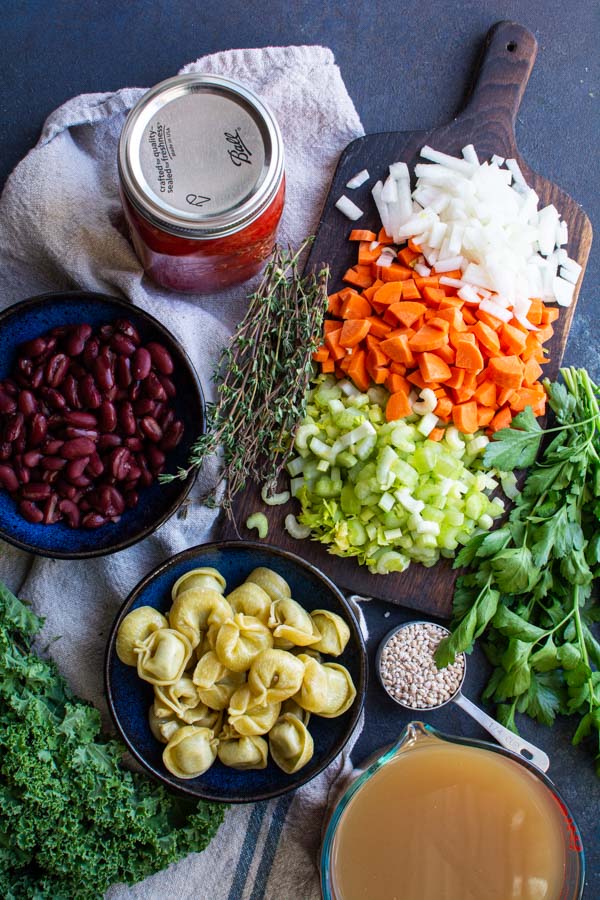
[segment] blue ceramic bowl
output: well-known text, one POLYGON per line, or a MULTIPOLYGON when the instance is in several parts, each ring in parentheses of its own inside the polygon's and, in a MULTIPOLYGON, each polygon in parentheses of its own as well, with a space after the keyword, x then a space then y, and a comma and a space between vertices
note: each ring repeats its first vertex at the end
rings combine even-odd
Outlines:
POLYGON ((269 799, 295 789, 315 777, 341 752, 358 721, 364 702, 367 678, 367 659, 364 641, 355 616, 340 590, 315 567, 293 554, 262 543, 230 541, 201 545, 184 551, 158 567, 137 585, 123 605, 113 625, 107 647, 105 663, 105 684, 109 707, 116 725, 128 748, 149 773, 169 787, 193 797, 230 803, 252 802, 269 799), (212 566, 225 576, 228 592, 240 584, 255 567, 264 566, 273 569, 288 581, 294 598, 308 610, 328 609, 342 616, 350 628, 351 638, 344 652, 336 661, 347 667, 358 691, 352 707, 340 717, 331 719, 311 716, 309 729, 314 741, 314 757, 304 768, 292 775, 287 775, 270 760, 265 769, 240 771, 226 767, 217 759, 208 771, 196 779, 178 779, 167 770, 162 761, 163 745, 153 737, 148 724, 148 712, 153 700, 153 690, 150 684, 140 680, 134 667, 126 666, 118 659, 115 649, 116 634, 123 618, 134 609, 148 604, 166 614, 171 605, 171 588, 176 579, 189 570, 201 566, 212 566))
MULTIPOLYGON (((177 417, 185 423, 184 436, 177 448, 167 455, 166 471, 175 471, 176 467, 185 465, 193 442, 205 429, 205 405, 202 390, 192 363, 180 343, 160 322, 140 308, 118 298, 91 292, 76 291, 44 294, 13 305, 0 313, 0 381, 10 375, 16 360, 18 345, 44 333, 55 326, 87 322, 95 328, 121 318, 127 318, 136 326, 144 343, 151 340, 161 342, 171 353, 175 366, 172 377, 177 389, 177 395, 173 402, 177 417)), ((0 488, 0 537, 20 548, 39 555, 67 559, 80 559, 103 555, 124 549, 152 533, 177 510, 191 489, 195 477, 194 473, 184 482, 178 480, 167 485, 155 483, 139 492, 140 500, 135 508, 126 510, 118 523, 111 523, 97 529, 72 529, 60 522, 51 526, 30 523, 21 517, 12 498, 0 488)))

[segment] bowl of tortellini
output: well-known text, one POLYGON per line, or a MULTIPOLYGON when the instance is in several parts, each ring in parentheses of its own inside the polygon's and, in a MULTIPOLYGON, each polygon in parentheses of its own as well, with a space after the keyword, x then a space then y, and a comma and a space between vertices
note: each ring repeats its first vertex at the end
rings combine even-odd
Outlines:
POLYGON ((342 750, 360 718, 366 689, 367 667, 365 643, 351 607, 337 587, 319 570, 296 555, 262 543, 227 541, 192 547, 159 566, 138 584, 124 603, 113 625, 106 652, 105 681, 110 712, 129 750, 150 773, 170 787, 194 797, 225 802, 248 802, 268 799, 294 789, 318 775, 342 750))

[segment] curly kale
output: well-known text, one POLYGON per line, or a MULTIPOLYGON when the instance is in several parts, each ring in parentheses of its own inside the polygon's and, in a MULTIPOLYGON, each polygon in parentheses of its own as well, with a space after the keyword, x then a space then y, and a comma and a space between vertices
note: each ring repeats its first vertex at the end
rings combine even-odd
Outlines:
POLYGON ((120 763, 125 747, 102 734, 99 711, 74 696, 51 662, 38 658, 29 647, 43 623, 0 582, 0 895, 8 900, 24 898, 79 900, 101 897, 110 884, 118 882, 135 883, 191 853, 206 848, 224 818, 223 805, 184 800, 168 793, 163 787, 143 775, 125 770, 120 763))

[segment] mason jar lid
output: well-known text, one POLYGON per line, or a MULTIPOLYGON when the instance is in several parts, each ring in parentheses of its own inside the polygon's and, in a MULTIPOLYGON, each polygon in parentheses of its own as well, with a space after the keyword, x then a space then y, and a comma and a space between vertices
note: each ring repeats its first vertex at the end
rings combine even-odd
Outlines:
POLYGON ((194 239, 209 239, 234 233, 255 220, 270 203, 281 184, 284 162, 283 145, 280 130, 270 110, 251 90, 229 79, 214 75, 186 74, 167 79, 148 91, 128 114, 120 139, 118 161, 121 184, 126 197, 141 214, 157 227, 172 234, 194 239))

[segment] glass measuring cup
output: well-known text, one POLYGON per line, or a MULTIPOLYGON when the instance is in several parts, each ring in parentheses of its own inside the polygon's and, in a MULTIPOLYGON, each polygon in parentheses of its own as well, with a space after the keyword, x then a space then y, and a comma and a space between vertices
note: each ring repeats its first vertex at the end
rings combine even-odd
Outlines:
MULTIPOLYGON (((390 698, 399 705, 415 713, 432 711, 440 708, 451 702, 456 704, 475 720, 505 748, 520 756, 545 773, 549 768, 550 760, 546 753, 542 750, 509 730, 482 710, 462 693, 462 687, 466 674, 466 659, 464 654, 458 654, 463 660, 463 671, 461 679, 456 692, 442 702, 431 706, 415 706, 404 704, 393 695, 388 688, 382 675, 382 655, 385 647, 395 634, 411 625, 431 625, 432 623, 421 621, 410 621, 402 624, 393 629, 384 637, 379 646, 376 657, 376 670, 380 683, 390 698)), ((436 628, 449 635, 450 631, 436 623, 436 628)))

